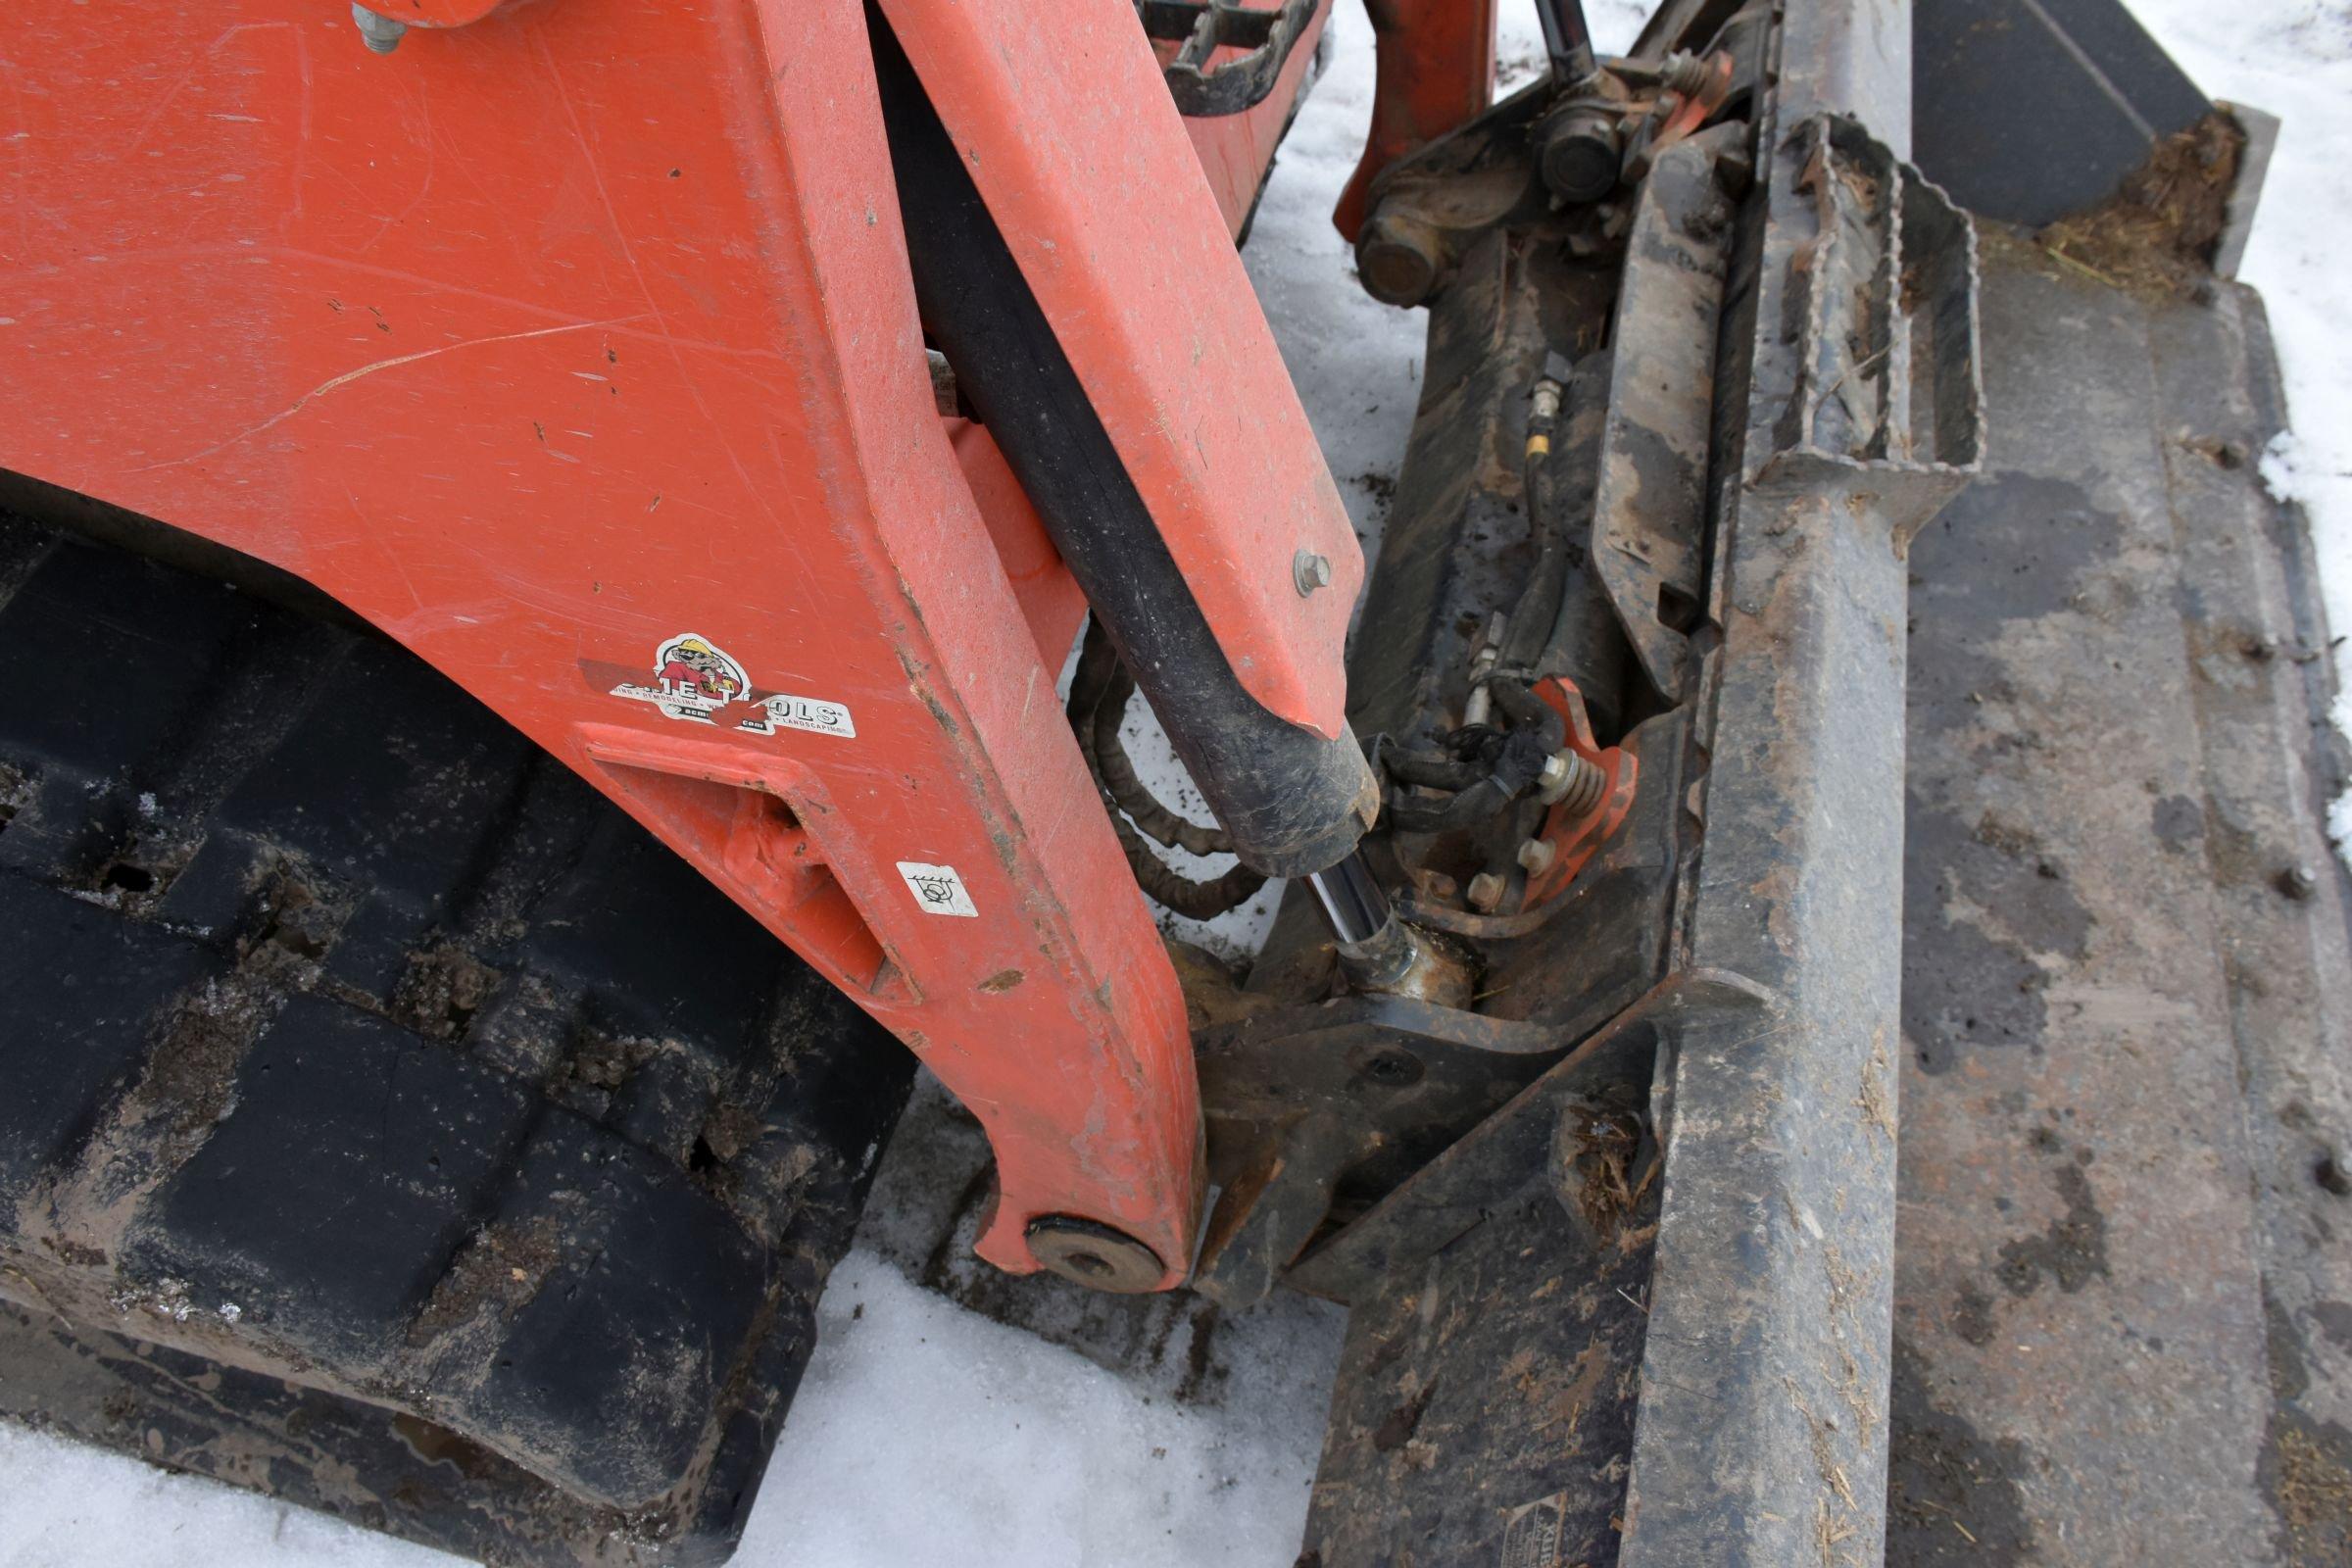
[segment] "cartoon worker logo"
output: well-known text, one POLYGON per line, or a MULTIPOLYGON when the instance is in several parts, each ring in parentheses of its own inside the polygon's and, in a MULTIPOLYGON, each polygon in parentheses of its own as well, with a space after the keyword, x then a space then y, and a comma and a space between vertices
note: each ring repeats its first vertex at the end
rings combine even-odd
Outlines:
POLYGON ((656 682, 664 696, 720 706, 744 696, 749 684, 741 665, 700 636, 685 635, 663 644, 657 653, 656 682))
POLYGON ((668 717, 710 723, 722 723, 721 711, 734 704, 739 725, 762 734, 770 732, 761 710, 752 704, 751 685, 743 665, 710 639, 689 632, 664 640, 654 653, 652 681, 625 680, 611 688, 611 695, 653 704, 668 717))

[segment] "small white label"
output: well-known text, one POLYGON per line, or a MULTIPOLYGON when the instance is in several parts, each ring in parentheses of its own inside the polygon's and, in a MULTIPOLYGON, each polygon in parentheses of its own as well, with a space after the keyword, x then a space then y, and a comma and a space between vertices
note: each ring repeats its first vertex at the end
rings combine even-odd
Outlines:
POLYGON ((897 862, 897 868, 914 896, 919 907, 928 914, 973 917, 978 913, 959 876, 953 867, 916 862, 897 862))
POLYGON ((809 732, 854 738, 857 734, 850 710, 842 704, 802 697, 774 696, 766 699, 764 705, 774 724, 809 732))

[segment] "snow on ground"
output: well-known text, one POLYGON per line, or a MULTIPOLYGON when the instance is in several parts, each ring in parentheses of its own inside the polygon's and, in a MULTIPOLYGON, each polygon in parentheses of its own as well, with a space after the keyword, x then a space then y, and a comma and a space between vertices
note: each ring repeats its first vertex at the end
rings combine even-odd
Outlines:
POLYGON ((1301 1367, 1272 1342, 1251 1347, 1235 1368, 1221 1408, 1179 1405, 1077 1355, 955 1306, 862 1250, 837 1270, 823 1300, 819 1334, 831 1337, 797 1396, 739 1561, 757 1565, 1004 1565, 1009 1568, 1176 1568, 1189 1564, 1280 1567, 1296 1557, 1321 1437, 1330 1364, 1319 1354, 1301 1367))
POLYGON ((111 1452, 78 1446, 0 1421, 0 1568, 276 1568, 332 1563, 338 1568, 446 1568, 454 1558, 343 1524, 303 1508, 271 1501, 205 1480, 164 1473, 111 1452))
MULTIPOLYGON (((1294 1559, 1332 1370, 1331 1323, 1273 1313, 1221 1332, 1218 1353, 1230 1370, 1215 1400, 1175 1402, 1161 1379, 1114 1370, 917 1288, 868 1241, 838 1270, 820 1307, 822 1340, 786 1428, 739 1560, 747 1568, 895 1568, 925 1561, 974 1568, 1148 1568, 1158 1564, 1280 1568, 1294 1559)), ((2266 477, 2312 509, 2334 626, 2352 627, 2352 276, 2331 249, 2352 202, 2352 10, 2349 0, 2132 0, 2134 9, 2209 93, 2278 113, 2287 122, 2243 273, 2268 298, 2301 437, 2265 463, 2266 477)), ((1422 318, 1377 306, 1361 293, 1327 216, 1360 146, 1373 84, 1368 29, 1359 7, 1341 0, 1327 73, 1299 115, 1255 223, 1246 261, 1367 553, 1375 548, 1419 389, 1422 318)), ((260 1498, 0 1424, 0 1568, 420 1568, 453 1560, 260 1498)), ((1506 85, 1540 70, 1541 46, 1531 11, 1510 5, 1498 51, 1506 85)), ((1644 10, 1634 0, 1592 0, 1589 10, 1603 50, 1629 43, 1644 10)), ((1232 951, 1253 946, 1271 913, 1270 894, 1213 930, 1232 951)), ((1170 798, 1199 808, 1160 743, 1155 779, 1170 798)), ((1140 750, 1156 730, 1139 702, 1128 731, 1140 750)))
MULTIPOLYGON (((981 1568, 1176 1568, 1195 1564, 1277 1568, 1295 1558, 1319 1446, 1331 1363, 1322 1354, 1296 1360, 1271 1341, 1243 1350, 1225 1339, 1231 1394, 1219 1407, 1183 1405, 1075 1354, 963 1309, 916 1286, 872 1251, 859 1249, 837 1268, 819 1308, 820 1348, 797 1396, 738 1558, 741 1568, 906 1568, 917 1563, 981 1568)), ((212 1483, 0 1424, 0 1568, 432 1568, 459 1560, 212 1483)))

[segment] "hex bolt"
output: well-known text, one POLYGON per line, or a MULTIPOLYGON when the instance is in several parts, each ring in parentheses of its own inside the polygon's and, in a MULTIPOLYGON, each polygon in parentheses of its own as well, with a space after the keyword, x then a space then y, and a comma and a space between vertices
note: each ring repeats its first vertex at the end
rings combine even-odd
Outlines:
POLYGON ((2348 1175, 2344 1164, 2333 1146, 2324 1147, 2313 1167, 2314 1180, 2322 1189, 2338 1198, 2352 1197, 2352 1175, 2348 1175))
POLYGON ((2319 889, 2319 875, 2310 864, 2298 862, 2279 871, 2275 879, 2275 884, 2278 892, 2289 899, 2300 902, 2311 899, 2319 889))
POLYGON ((361 4, 354 3, 352 7, 353 18, 367 48, 376 54, 387 55, 395 51, 408 29, 405 23, 381 15, 361 4))
POLYGON ((1516 854, 1516 861, 1531 878, 1538 877, 1550 868, 1558 855, 1555 845, 1547 839, 1532 838, 1521 843, 1516 854))
POLYGON ((1294 555, 1293 573, 1295 586, 1301 597, 1309 596, 1318 590, 1330 586, 1334 579, 1330 563, 1324 556, 1301 548, 1294 555))
POLYGON ((1600 805, 1607 786, 1607 776, 1599 766, 1570 751, 1563 751, 1548 759, 1538 780, 1539 799, 1545 805, 1563 805, 1570 819, 1587 815, 1600 805))
POLYGON ((1507 887, 1506 878, 1494 872, 1482 871, 1471 879, 1467 893, 1467 903, 1481 913, 1493 913, 1502 903, 1507 887))
POLYGON ((1459 888, 1455 878, 1441 871, 1424 868, 1414 873, 1414 880, 1424 898, 1437 903, 1449 902, 1459 894, 1459 888))

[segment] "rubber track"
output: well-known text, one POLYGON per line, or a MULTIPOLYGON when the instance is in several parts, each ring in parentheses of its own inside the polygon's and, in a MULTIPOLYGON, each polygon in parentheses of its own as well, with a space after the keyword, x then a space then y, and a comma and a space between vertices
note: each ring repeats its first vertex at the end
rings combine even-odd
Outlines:
POLYGON ((809 1348, 816 1293, 849 1240, 877 1151, 903 1103, 911 1062, 882 1032, 666 849, 463 691, 392 644, 299 615, 230 587, 0 515, 0 1306, 1 1408, 185 1468, 267 1489, 473 1556, 535 1561, 715 1561, 731 1549, 809 1348))

